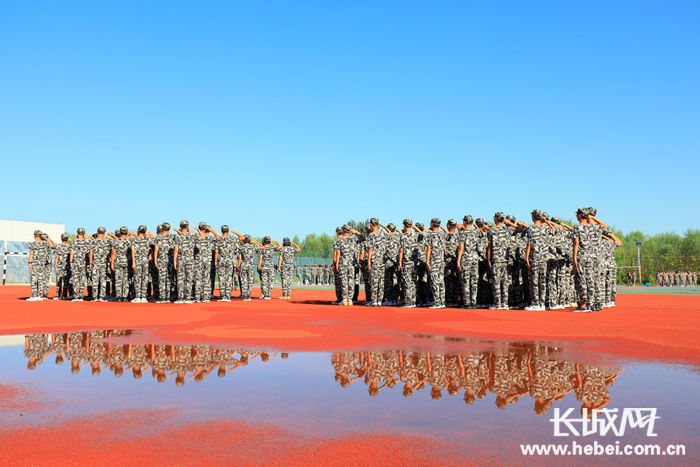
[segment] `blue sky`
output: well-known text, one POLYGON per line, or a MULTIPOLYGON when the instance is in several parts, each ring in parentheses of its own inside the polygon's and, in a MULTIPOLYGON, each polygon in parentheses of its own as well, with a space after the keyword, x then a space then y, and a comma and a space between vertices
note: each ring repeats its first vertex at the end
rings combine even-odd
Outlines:
POLYGON ((239 231, 272 236, 329 232, 345 220, 377 216, 384 221, 461 218, 465 213, 488 218, 499 209, 523 218, 535 207, 569 219, 577 206, 596 205, 600 218, 626 231, 641 230, 649 233, 700 228, 697 181, 700 169, 700 3, 692 1, 400 2, 3 2, 0 6, 0 142, 3 202, 0 218, 65 223, 67 228, 148 224, 206 221, 217 227, 224 222, 239 231))

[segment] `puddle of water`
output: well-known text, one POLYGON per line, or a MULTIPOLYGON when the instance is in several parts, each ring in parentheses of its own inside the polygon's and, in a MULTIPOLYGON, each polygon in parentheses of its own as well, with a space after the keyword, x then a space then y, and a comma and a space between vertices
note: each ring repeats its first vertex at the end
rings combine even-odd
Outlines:
MULTIPOLYGON (((551 343, 491 342, 486 350, 448 354, 399 350, 382 352, 288 353, 208 346, 129 343, 137 332, 120 330, 10 336, 0 351, 0 388, 4 388, 5 402, 0 402, 0 419, 7 430, 59 425, 67 420, 130 411, 137 414, 161 410, 168 424, 229 420, 262 423, 319 437, 357 433, 377 435, 386 433, 435 438, 449 443, 468 460, 477 452, 489 459, 523 462, 520 443, 555 443, 572 440, 553 437, 552 418, 556 408, 580 414, 582 408, 656 408, 661 419, 656 422, 657 437, 649 438, 641 429, 627 430, 623 438, 592 436, 578 442, 686 444, 686 457, 665 458, 666 463, 692 463, 698 460, 700 374, 691 366, 631 363, 617 367, 568 359, 566 350, 551 343)), ((616 462, 656 464, 655 458, 615 458, 616 462)), ((582 460, 603 462, 605 457, 582 460)))

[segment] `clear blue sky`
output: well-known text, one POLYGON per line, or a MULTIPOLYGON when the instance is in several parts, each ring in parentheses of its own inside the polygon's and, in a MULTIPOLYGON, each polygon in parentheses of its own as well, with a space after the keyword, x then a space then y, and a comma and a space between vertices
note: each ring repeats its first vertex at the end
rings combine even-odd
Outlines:
POLYGON ((218 228, 223 222, 242 232, 276 236, 331 231, 345 220, 378 216, 383 221, 461 218, 466 213, 487 218, 499 209, 523 218, 535 207, 569 219, 577 206, 596 205, 601 219, 625 231, 642 230, 648 233, 699 228, 700 122, 700 1, 331 2, 293 1, 8 2, 0 3, 0 140, 2 203, 0 218, 65 223, 67 228, 148 224, 207 221, 218 228))

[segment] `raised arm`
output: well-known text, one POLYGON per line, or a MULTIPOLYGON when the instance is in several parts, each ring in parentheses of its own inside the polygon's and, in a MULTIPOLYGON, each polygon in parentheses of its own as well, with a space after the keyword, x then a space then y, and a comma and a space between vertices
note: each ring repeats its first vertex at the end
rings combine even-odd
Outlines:
POLYGON ((595 217, 590 215, 589 215, 588 219, 590 220, 588 221, 592 221, 598 224, 604 229, 606 229, 606 224, 595 217))
POLYGON ((296 243, 292 242, 292 244, 296 249, 298 254, 299 253, 302 251, 301 249, 296 243))

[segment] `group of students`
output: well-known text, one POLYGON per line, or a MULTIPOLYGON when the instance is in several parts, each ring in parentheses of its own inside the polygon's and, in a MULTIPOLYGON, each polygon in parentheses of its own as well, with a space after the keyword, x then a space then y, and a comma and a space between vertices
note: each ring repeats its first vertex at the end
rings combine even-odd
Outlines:
POLYGON ((404 397, 411 397, 415 392, 428 389, 432 400, 439 400, 445 392, 450 396, 456 396, 462 392, 465 403, 470 406, 478 398, 483 399, 490 392, 496 395, 495 404, 499 409, 504 409, 528 395, 534 400, 534 410, 537 414, 544 415, 554 402, 563 400, 567 394, 572 393, 581 404, 581 413, 586 409, 588 416, 610 402, 608 387, 612 385, 619 374, 620 370, 564 360, 558 355, 562 349, 538 343, 530 344, 513 343, 501 345, 492 351, 478 351, 450 354, 399 350, 379 352, 340 352, 332 354, 332 362, 335 372, 335 380, 345 389, 356 381, 363 381, 368 387, 369 396, 376 396, 382 391, 400 386, 404 397))
POLYGON ((75 241, 66 234, 61 235, 61 243, 57 244, 46 234, 38 230, 34 232, 34 241, 30 244, 29 260, 31 291, 30 302, 48 298, 50 271, 52 263, 56 277, 57 292, 55 299, 69 299, 81 301, 87 297, 94 301, 116 301, 176 303, 209 302, 213 296, 215 280, 218 275, 221 301, 230 301, 233 292, 234 278, 240 282, 242 300, 250 301, 255 272, 259 273, 263 299, 271 299, 275 268, 280 272, 283 292, 280 299, 290 299, 294 266, 294 255, 302 250, 287 237, 281 243, 265 236, 260 243, 249 235, 241 235, 223 224, 220 234, 204 222, 191 229, 188 221, 183 220, 178 230, 166 222, 158 225, 155 236, 142 224, 135 233, 124 226, 112 233, 100 226, 94 235, 87 234, 84 228, 77 228, 75 241), (277 254, 277 266, 273 263, 277 254))
POLYGON ((385 226, 376 218, 371 218, 364 234, 346 224, 336 229, 337 239, 334 244, 333 267, 336 274, 336 304, 348 306, 358 303, 360 276, 365 280, 365 306, 400 305, 404 307, 429 306, 433 308, 449 307, 538 310, 571 308, 577 312, 597 311, 615 305, 616 264, 613 251, 622 243, 596 216, 595 208, 578 208, 576 215, 579 224, 573 227, 539 209, 532 210, 530 225, 501 212, 494 213, 493 224, 467 214, 460 225, 455 219, 448 220, 446 230, 438 218, 433 218, 427 231, 422 223, 404 219, 402 231, 391 223, 385 226))
POLYGON ((658 286, 665 287, 697 287, 697 277, 696 272, 679 272, 658 272, 656 276, 658 286))

